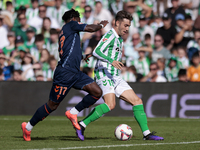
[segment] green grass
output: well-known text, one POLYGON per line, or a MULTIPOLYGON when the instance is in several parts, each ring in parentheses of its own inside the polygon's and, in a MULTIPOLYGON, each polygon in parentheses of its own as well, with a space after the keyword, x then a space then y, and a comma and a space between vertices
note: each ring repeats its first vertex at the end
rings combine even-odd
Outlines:
POLYGON ((200 125, 200 120, 196 119, 160 118, 148 118, 148 124, 151 131, 156 131, 158 136, 162 136, 166 139, 163 141, 143 141, 142 138, 143 137, 140 129, 137 123, 133 118, 129 117, 105 117, 101 118, 97 121, 90 124, 87 128, 85 132, 85 141, 79 141, 75 134, 74 130, 72 127, 71 122, 64 117, 50 116, 43 121, 37 124, 32 131, 31 135, 32 141, 28 142, 24 141, 22 137, 21 124, 24 121, 28 121, 30 118, 30 116, 0 116, 0 150, 9 149, 36 149, 45 150, 68 149, 78 147, 80 147, 76 149, 90 149, 103 150, 107 149, 112 150, 127 150, 131 149, 138 150, 150 149, 155 150, 200 150, 200 131, 199 133, 200 125), (114 133, 115 127, 123 123, 130 125, 133 131, 133 137, 128 141, 120 141, 115 138, 114 133), (184 142, 191 142, 193 141, 199 141, 198 143, 181 143, 184 142), (114 147, 98 147, 101 146, 107 146, 109 145, 114 147), (119 145, 124 145, 123 147, 119 145), (88 147, 93 146, 95 147, 88 147))

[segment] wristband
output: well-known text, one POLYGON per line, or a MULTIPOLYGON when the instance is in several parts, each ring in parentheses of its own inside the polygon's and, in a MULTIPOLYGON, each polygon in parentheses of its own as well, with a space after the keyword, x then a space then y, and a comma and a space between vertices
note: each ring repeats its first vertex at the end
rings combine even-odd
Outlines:
POLYGON ((104 28, 104 25, 103 24, 99 24, 103 27, 101 28, 104 28))

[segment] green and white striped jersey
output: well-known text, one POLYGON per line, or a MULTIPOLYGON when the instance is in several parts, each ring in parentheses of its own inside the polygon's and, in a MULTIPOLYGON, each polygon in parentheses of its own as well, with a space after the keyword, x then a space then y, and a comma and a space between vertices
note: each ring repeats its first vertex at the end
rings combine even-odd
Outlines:
POLYGON ((137 71, 137 73, 139 73, 143 75, 144 76, 146 76, 149 72, 150 61, 148 57, 144 57, 142 60, 136 59, 127 59, 126 63, 127 67, 132 66, 130 65, 134 65, 137 71))
POLYGON ((95 76, 98 80, 99 79, 105 76, 119 76, 120 71, 118 69, 111 65, 114 60, 117 61, 121 61, 122 52, 123 42, 122 38, 118 36, 118 35, 114 29, 113 28, 105 34, 99 42, 94 51, 93 52, 93 56, 97 58, 98 59, 96 64, 94 72, 95 72, 95 76))
POLYGON ((59 10, 56 9, 56 7, 48 7, 47 12, 47 14, 53 18, 55 18, 60 26, 61 26, 65 23, 64 22, 62 19, 62 15, 66 12, 64 11, 68 11, 68 8, 63 5, 62 4, 59 10))

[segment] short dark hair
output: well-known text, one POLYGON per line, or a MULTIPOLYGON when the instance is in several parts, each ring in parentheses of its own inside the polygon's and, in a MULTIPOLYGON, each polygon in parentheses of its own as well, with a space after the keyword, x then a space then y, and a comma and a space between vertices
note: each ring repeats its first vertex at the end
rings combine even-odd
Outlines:
POLYGON ((62 20, 66 22, 75 17, 80 17, 80 16, 79 12, 74 10, 75 9, 71 9, 71 10, 65 12, 62 17, 62 20))
POLYGON ((12 2, 11 1, 7 1, 6 3, 6 7, 12 5, 12 2))
POLYGON ((186 75, 187 71, 186 69, 180 69, 178 73, 178 77, 180 77, 186 75))
POLYGON ((157 62, 152 62, 150 65, 150 66, 155 65, 156 65, 157 69, 159 68, 157 62))
POLYGON ((144 36, 145 40, 151 39, 151 35, 148 33, 144 35, 146 36, 145 37, 144 36))
POLYGON ((14 69, 13 73, 16 72, 20 74, 21 75, 23 71, 19 69, 15 70, 14 69))
POLYGON ((84 11, 88 6, 92 11, 92 7, 90 5, 86 5, 84 8, 84 11))
POLYGON ((44 40, 44 38, 43 34, 37 34, 35 37, 35 42, 42 41, 44 40))
POLYGON ((58 32, 55 28, 51 28, 50 31, 50 35, 54 34, 58 34, 58 32))
POLYGON ((24 13, 18 13, 17 16, 18 19, 21 15, 24 15, 26 17, 24 13))
POLYGON ((118 12, 115 17, 115 23, 116 25, 116 21, 122 21, 123 19, 127 19, 131 21, 133 20, 133 17, 131 16, 132 15, 127 12, 123 10, 122 10, 118 12))
POLYGON ((0 69, 0 75, 4 74, 3 73, 3 69, 1 67, 0 69))

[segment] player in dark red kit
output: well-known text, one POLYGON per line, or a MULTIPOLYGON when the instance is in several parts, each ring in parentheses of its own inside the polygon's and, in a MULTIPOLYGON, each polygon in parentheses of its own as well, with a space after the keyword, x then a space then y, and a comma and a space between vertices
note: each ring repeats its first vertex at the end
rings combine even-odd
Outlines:
POLYGON ((83 57, 87 62, 87 56, 85 57, 82 56, 82 51, 80 47, 80 39, 79 32, 83 31, 88 32, 94 32, 100 30, 108 24, 108 21, 102 21, 97 25, 93 24, 89 25, 80 23, 80 17, 78 12, 73 9, 65 12, 62 18, 66 24, 63 26, 59 36, 59 50, 60 60, 56 68, 54 75, 52 88, 49 97, 49 101, 43 105, 39 108, 37 110, 33 116, 28 123, 24 122, 21 125, 23 133, 23 137, 26 142, 31 140, 30 134, 33 127, 40 121, 44 119, 52 112, 57 109, 60 103, 68 93, 72 87, 76 89, 87 91, 89 94, 85 96, 81 102, 77 104, 74 108, 66 112, 66 116, 69 118, 72 123, 76 128, 80 128, 80 127, 77 121, 77 114, 82 110, 94 104, 101 96, 102 92, 98 85, 87 75, 80 71, 80 62, 83 57))

